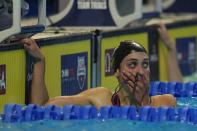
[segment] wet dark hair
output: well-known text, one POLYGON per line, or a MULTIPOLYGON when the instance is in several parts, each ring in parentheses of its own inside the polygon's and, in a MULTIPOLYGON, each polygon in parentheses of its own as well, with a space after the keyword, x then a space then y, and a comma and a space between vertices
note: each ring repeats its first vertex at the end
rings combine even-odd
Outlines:
POLYGON ((147 53, 146 49, 140 44, 134 41, 130 40, 124 40, 126 41, 121 41, 120 44, 115 50, 112 56, 112 60, 111 62, 113 71, 116 72, 117 68, 118 70, 120 66, 120 64, 124 58, 125 57, 129 54, 135 52, 143 52, 147 53))

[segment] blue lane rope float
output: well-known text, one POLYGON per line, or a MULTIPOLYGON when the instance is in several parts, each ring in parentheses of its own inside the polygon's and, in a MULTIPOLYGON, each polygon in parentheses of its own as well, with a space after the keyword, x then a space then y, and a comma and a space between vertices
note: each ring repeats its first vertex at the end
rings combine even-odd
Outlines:
POLYGON ((197 97, 197 83, 195 82, 189 82, 185 83, 177 82, 165 82, 155 81, 150 83, 150 92, 149 92, 151 96, 165 94, 171 94, 175 96, 176 97, 197 97))
POLYGON ((4 113, 3 118, 5 122, 14 122, 21 121, 22 117, 23 119, 22 113, 23 115, 22 106, 21 105, 15 104, 8 104, 10 105, 5 105, 4 108, 4 113))
POLYGON ((2 121, 12 123, 15 122, 23 122, 39 120, 47 119, 52 120, 70 120, 75 119, 79 120, 90 119, 125 119, 143 121, 151 122, 155 122, 172 121, 186 123, 191 123, 196 124, 197 122, 197 109, 195 108, 181 108, 163 107, 155 108, 157 107, 146 106, 138 108, 134 106, 121 106, 123 107, 115 106, 105 106, 98 110, 93 106, 80 106, 70 105, 62 107, 58 107, 53 105, 51 105, 44 107, 40 107, 32 104, 27 106, 24 109, 22 105, 13 104, 12 104, 5 105, 4 115, 3 113, 2 117, 2 121))
POLYGON ((120 108, 121 112, 121 118, 123 119, 138 120, 139 116, 138 114, 135 106, 123 106, 120 108))
POLYGON ((63 118, 64 120, 77 119, 92 119, 97 117, 97 111, 96 107, 88 105, 84 106, 68 105, 69 106, 64 106, 63 109, 63 118))
MULTIPOLYGON (((97 110, 96 107, 88 105, 87 106, 67 105, 63 107, 58 107, 54 105, 50 105, 43 107, 32 104, 25 106, 20 105, 16 104, 8 104, 4 106, 4 113, 1 115, 3 122, 10 122, 8 123, 17 122, 33 121, 46 119, 53 120, 70 120, 75 119, 79 120, 90 119, 125 119, 143 121, 153 122, 168 121, 172 121, 197 124, 197 108, 193 108, 189 107, 185 108, 160 107, 143 106, 138 108, 134 106, 104 106, 97 110)), ((197 83, 193 82, 189 83, 171 82, 161 82, 151 82, 150 85, 151 86, 150 91, 150 95, 167 94, 172 94, 177 97, 197 97, 197 83)))

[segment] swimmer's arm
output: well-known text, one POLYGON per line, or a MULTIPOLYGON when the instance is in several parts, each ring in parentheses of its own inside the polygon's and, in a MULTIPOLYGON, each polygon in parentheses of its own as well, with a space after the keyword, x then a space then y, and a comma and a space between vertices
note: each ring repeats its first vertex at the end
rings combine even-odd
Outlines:
POLYGON ((180 70, 177 59, 177 58, 176 54, 177 56, 176 46, 172 39, 171 38, 169 34, 165 25, 161 22, 159 25, 159 26, 158 30, 162 41, 163 41, 163 43, 166 47, 168 51, 167 62, 167 67, 168 77, 168 81, 177 81, 181 82, 183 81, 183 77, 180 70))
POLYGON ((77 95, 69 96, 60 96, 53 98, 50 99, 46 104, 46 105, 51 104, 59 106, 62 106, 70 104, 79 105, 90 105, 94 106, 98 109, 103 106, 112 105, 111 100, 112 93, 109 89, 101 87, 96 87, 98 88, 87 89, 89 90, 84 91, 77 95))
POLYGON ((31 90, 31 94, 30 103, 39 104, 37 105, 42 105, 48 101, 49 97, 48 98, 48 93, 46 87, 44 78, 45 70, 45 58, 37 44, 33 39, 26 38, 21 41, 28 53, 33 56, 36 60, 34 64, 32 77, 31 90))
POLYGON ((44 58, 34 64, 34 68, 33 72, 31 89, 31 96, 30 100, 31 100, 30 102, 35 104, 42 105, 47 102, 49 98, 47 89, 45 83, 44 77, 45 67, 45 60, 44 58))
POLYGON ((169 106, 176 107, 176 102, 177 104, 176 98, 177 97, 175 97, 171 94, 165 94, 164 96, 166 99, 167 103, 169 103, 169 106))
POLYGON ((176 46, 174 49, 168 50, 168 58, 167 60, 168 64, 167 62, 168 66, 168 81, 176 81, 183 82, 183 78, 179 67, 178 65, 177 56, 176 46))
POLYGON ((151 98, 152 102, 151 105, 156 107, 163 106, 167 106, 176 107, 176 99, 173 95, 169 94, 163 94, 165 95, 160 95, 152 96, 151 98))
POLYGON ((71 96, 59 96, 49 99, 49 101, 44 105, 50 105, 50 104, 58 106, 73 105, 91 105, 91 104, 88 99, 89 98, 84 97, 86 96, 80 95, 75 95, 71 96))

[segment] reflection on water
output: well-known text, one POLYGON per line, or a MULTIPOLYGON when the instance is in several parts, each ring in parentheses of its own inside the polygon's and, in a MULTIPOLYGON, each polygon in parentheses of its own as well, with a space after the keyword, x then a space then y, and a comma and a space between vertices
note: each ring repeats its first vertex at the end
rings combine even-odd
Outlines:
POLYGON ((177 98, 177 107, 188 107, 197 108, 197 97, 179 97, 181 98, 177 98))

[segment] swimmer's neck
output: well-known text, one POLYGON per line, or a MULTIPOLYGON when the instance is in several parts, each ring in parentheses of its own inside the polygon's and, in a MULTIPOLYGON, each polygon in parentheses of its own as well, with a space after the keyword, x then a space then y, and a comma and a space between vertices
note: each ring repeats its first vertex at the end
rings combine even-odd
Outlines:
POLYGON ((128 93, 128 91, 125 91, 122 87, 118 93, 120 100, 122 106, 126 105, 130 106, 128 105, 133 105, 138 106, 139 105, 132 94, 128 93))
POLYGON ((122 106, 127 105, 142 106, 152 105, 151 104, 151 97, 147 94, 145 95, 143 101, 141 103, 137 102, 137 101, 134 97, 134 95, 127 92, 123 89, 121 88, 119 92, 118 93, 120 100, 122 106))

